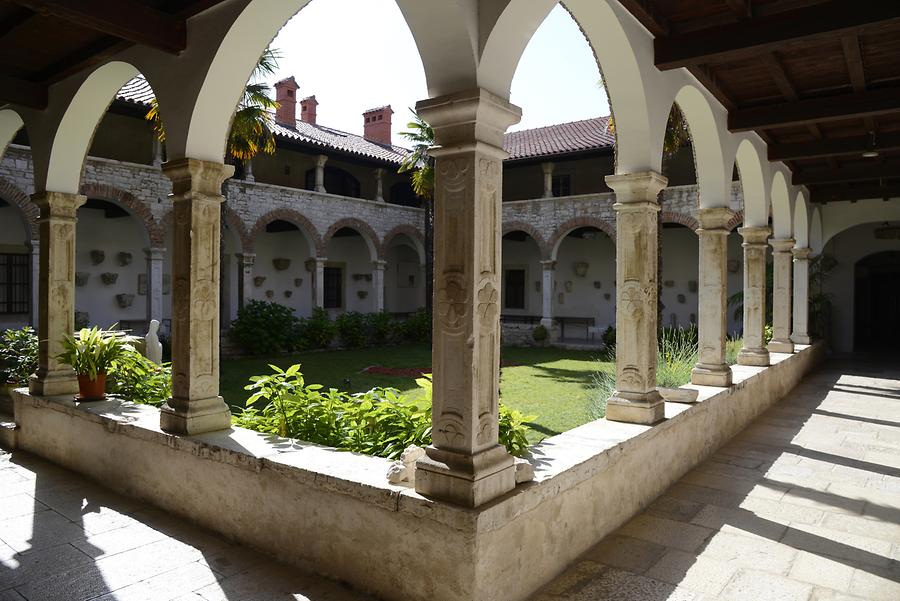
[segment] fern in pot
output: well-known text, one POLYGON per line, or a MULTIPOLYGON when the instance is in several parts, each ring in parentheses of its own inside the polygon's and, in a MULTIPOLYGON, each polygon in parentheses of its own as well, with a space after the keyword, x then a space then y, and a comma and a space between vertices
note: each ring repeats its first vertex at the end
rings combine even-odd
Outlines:
POLYGON ((61 362, 72 366, 78 378, 79 388, 79 400, 99 400, 105 398, 106 378, 107 372, 116 361, 121 359, 125 354, 135 350, 123 333, 94 327, 82 329, 73 336, 66 336, 63 341, 64 352, 57 357, 61 362))

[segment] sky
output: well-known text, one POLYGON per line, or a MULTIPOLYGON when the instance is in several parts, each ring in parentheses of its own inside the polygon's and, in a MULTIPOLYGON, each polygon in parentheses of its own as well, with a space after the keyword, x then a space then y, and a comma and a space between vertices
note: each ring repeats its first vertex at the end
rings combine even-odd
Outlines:
MULTIPOLYGON (((395 0, 314 0, 283 27, 273 44, 282 54, 277 72, 268 83, 293 75, 300 86, 298 98, 317 95, 317 123, 353 133, 362 134, 362 111, 389 103, 394 108, 393 127, 395 143, 404 145, 398 134, 409 120, 409 107, 427 96, 424 72, 413 38, 395 0)), ((525 129, 609 114, 607 97, 599 84, 600 75, 589 46, 575 23, 564 9, 558 6, 550 13, 525 50, 512 84, 511 101, 523 109, 523 120, 510 130, 525 129)))

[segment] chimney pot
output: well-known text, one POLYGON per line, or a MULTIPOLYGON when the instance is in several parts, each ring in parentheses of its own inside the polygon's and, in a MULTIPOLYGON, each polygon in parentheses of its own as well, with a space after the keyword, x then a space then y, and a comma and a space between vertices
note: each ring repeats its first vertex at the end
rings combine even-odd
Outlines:
POLYGON ((275 118, 277 122, 293 128, 296 127, 296 92, 299 87, 293 76, 292 76, 275 83, 276 96, 276 100, 279 104, 276 113, 275 118))
POLYGON ((364 138, 374 142, 387 145, 391 144, 392 129, 391 128, 391 117, 393 111, 390 105, 368 110, 363 113, 364 127, 364 138))
POLYGON ((301 111, 301 115, 300 117, 301 121, 311 124, 316 124, 316 108, 318 103, 314 94, 300 101, 301 111))

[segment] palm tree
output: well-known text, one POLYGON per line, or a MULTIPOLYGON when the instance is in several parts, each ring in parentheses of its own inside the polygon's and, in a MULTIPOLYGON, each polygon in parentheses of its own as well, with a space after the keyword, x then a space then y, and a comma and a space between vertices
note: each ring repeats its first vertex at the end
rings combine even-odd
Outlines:
POLYGON ((403 160, 398 171, 400 173, 412 171, 411 181, 414 192, 424 201, 425 215, 426 293, 426 310, 430 316, 432 311, 433 265, 433 238, 434 216, 433 198, 434 192, 434 158, 428 154, 430 148, 434 146, 434 129, 412 109, 410 109, 414 119, 407 124, 408 131, 399 132, 401 136, 413 143, 412 151, 403 160))

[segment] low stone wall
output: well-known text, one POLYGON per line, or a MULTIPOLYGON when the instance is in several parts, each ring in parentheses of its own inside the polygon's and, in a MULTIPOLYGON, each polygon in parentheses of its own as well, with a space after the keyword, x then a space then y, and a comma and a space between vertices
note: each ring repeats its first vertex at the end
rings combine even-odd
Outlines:
POLYGON ((560 572, 580 555, 643 508, 668 487, 792 389, 822 357, 822 346, 800 347, 794 355, 774 354, 771 368, 735 367, 735 386, 729 389, 699 387, 699 402, 693 405, 666 404, 667 421, 652 427, 598 420, 542 442, 534 450, 535 481, 484 507, 472 510, 430 501, 405 488, 386 483, 387 461, 274 438, 242 429, 191 437, 177 437, 160 432, 158 410, 113 400, 75 405, 70 399, 32 397, 24 389, 14 392, 19 447, 97 480, 107 486, 187 518, 294 565, 347 582, 392 601, 521 601, 560 572))

